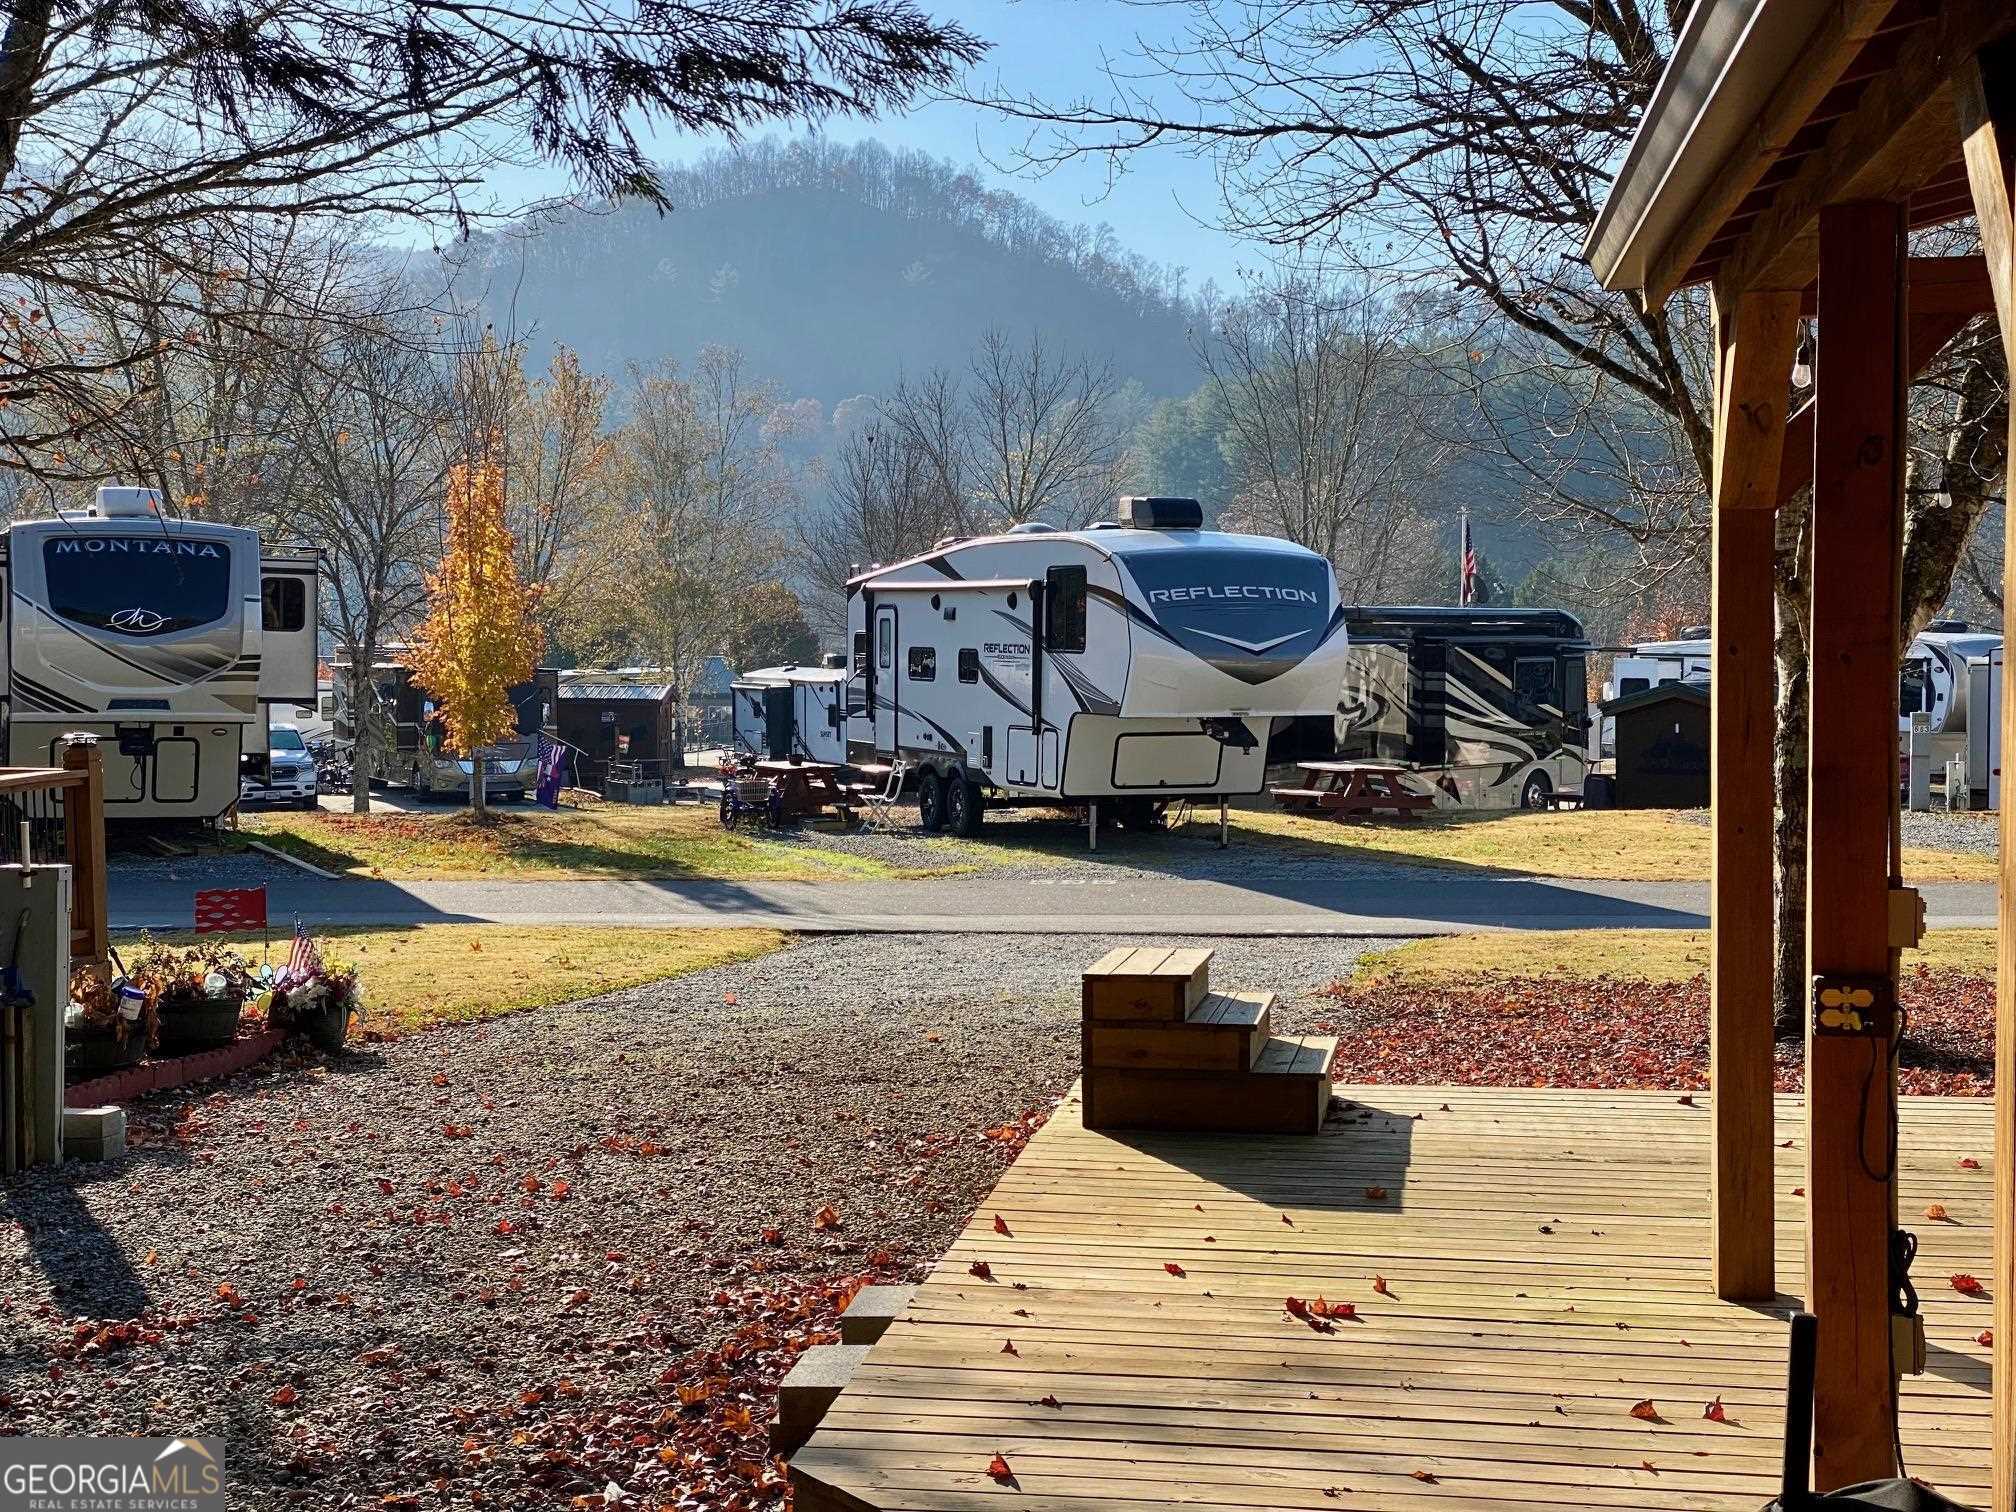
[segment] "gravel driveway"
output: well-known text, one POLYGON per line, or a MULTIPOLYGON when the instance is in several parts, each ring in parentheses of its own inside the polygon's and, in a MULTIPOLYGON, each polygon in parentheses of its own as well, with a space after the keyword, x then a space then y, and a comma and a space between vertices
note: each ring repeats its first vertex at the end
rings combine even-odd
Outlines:
MULTIPOLYGON (((883 936, 810 940, 767 957, 597 999, 354 1051, 335 1063, 271 1064, 205 1095, 171 1093, 136 1110, 137 1151, 113 1167, 68 1166, 0 1188, 0 1433, 223 1434, 237 1507, 562 1506, 586 1489, 570 1471, 596 1447, 512 1432, 517 1413, 553 1393, 649 1424, 673 1365, 726 1336, 736 1316, 728 1298, 862 1272, 874 1251, 883 1268, 918 1273, 946 1247, 1001 1168, 1004 1148, 982 1132, 1049 1104, 1077 1074, 1077 973, 1112 943, 1106 939, 883 936)), ((1286 1027, 1304 1026, 1324 1010, 1292 999, 1347 972, 1356 956, 1383 941, 1221 941, 1215 980, 1281 992, 1286 1027)), ((678 1474, 624 1439, 613 1450, 676 1491, 678 1474)))

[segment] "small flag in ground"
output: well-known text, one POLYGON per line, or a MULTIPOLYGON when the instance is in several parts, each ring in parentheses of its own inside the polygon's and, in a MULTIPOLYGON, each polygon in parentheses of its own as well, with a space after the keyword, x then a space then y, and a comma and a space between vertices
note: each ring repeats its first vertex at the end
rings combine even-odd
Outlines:
POLYGON ((195 893, 195 930, 199 933, 267 928, 267 895, 264 885, 251 888, 225 888, 202 890, 195 893))
POLYGON ((315 975, 322 968, 319 951, 303 924, 297 922, 287 968, 290 977, 303 978, 315 975))

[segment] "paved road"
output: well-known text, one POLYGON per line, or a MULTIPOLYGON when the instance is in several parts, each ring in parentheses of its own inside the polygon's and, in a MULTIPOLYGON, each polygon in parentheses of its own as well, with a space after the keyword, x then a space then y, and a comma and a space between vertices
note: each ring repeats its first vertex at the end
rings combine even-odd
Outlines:
MULTIPOLYGON (((875 931, 1268 935, 1424 935, 1496 928, 1538 930, 1601 927, 1699 928, 1706 924, 1707 888, 1700 883, 1629 883, 1442 875, 1411 871, 1374 880, 1326 881, 1286 877, 1277 892, 1264 883, 1168 878, 991 879, 984 876, 936 880, 793 883, 622 881, 396 883, 355 879, 325 882, 305 874, 269 883, 269 906, 276 921, 297 916, 313 924, 480 922, 782 927, 800 931, 875 931)), ((114 928, 187 927, 194 881, 114 873, 109 904, 114 928)), ((1934 925, 1993 925, 1996 910, 1991 884, 1951 883, 1925 887, 1934 925)))

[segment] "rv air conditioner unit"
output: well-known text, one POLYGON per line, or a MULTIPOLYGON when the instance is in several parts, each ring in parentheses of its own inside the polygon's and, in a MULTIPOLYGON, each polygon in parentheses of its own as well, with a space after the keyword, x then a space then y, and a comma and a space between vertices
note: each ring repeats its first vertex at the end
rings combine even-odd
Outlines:
POLYGON ((1119 519, 1122 527, 1147 530, 1200 530, 1203 522, 1201 504, 1194 498, 1159 496, 1123 496, 1119 501, 1119 519))
POLYGON ((157 516, 161 513, 161 497, 157 490, 145 487, 107 485, 98 487, 95 503, 89 514, 96 518, 145 518, 157 516))

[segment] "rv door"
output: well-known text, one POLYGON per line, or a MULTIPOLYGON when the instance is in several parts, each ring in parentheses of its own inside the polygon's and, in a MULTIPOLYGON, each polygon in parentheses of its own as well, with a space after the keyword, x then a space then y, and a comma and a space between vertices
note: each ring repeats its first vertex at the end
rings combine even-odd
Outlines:
POLYGON ((870 711, 877 751, 893 755, 899 751, 899 715, 898 618, 895 604, 877 605, 873 651, 873 706, 870 711))
POLYGON ((309 548, 277 548, 262 555, 260 662, 258 696, 261 701, 314 706, 317 691, 319 559, 309 548))

